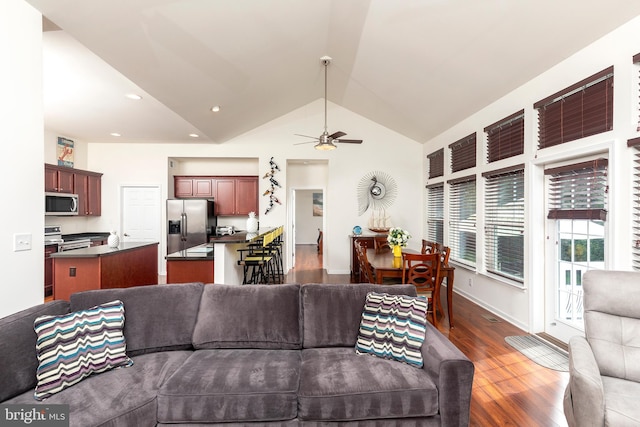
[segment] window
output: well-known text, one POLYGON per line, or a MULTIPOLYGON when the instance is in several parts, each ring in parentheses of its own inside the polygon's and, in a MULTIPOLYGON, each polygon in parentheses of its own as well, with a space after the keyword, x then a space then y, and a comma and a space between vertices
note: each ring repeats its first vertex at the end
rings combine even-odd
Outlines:
POLYGON ((443 227, 444 217, 443 213, 444 199, 444 184, 441 183, 427 186, 427 239, 434 242, 443 243, 443 227))
POLYGON ((607 182, 607 159, 600 159, 545 170, 545 175, 549 176, 549 206, 548 219, 575 219, 606 220, 607 210, 606 211, 608 189, 607 182))
POLYGON ((635 138, 628 141, 628 146, 634 148, 634 170, 635 170, 633 186, 633 201, 632 236, 633 240, 632 251, 632 266, 634 270, 640 270, 640 171, 640 138, 635 138))
MULTIPOLYGON (((638 67, 640 64, 640 53, 634 55, 632 60, 634 65, 635 63, 637 71, 640 67, 638 67)), ((640 97, 639 95, 638 115, 638 120, 637 131, 640 131, 640 97)), ((640 92, 637 94, 640 95, 640 92)))
POLYGON ((487 135, 487 159, 488 163, 503 159, 517 155, 523 154, 524 150, 524 110, 522 110, 489 126, 484 129, 487 135))
POLYGON ((448 230, 449 244, 451 251, 450 257, 457 261, 475 267, 476 259, 476 175, 449 181, 450 187, 449 231, 448 230))
POLYGON ((539 113, 539 149, 546 148, 613 129, 613 66, 534 104, 539 113))
POLYGON ((444 172, 444 149, 440 149, 428 155, 427 157, 429 161, 429 171, 428 178, 433 178, 443 176, 444 172))
POLYGON ((524 165, 518 165, 513 167, 484 174, 486 187, 485 202, 485 237, 486 267, 488 271, 523 283, 524 268, 524 165))
POLYGON ((476 166, 476 135, 474 132, 473 134, 459 140, 450 145, 451 153, 451 171, 454 172, 474 167, 476 166))

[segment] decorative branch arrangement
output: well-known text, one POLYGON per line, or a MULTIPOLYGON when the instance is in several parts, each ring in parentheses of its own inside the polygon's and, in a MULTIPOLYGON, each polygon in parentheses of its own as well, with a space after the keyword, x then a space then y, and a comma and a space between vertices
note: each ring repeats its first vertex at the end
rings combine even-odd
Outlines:
POLYGON ((272 156, 269 162, 270 166, 270 171, 266 173, 263 177, 263 179, 269 179, 270 184, 270 188, 266 190, 263 194, 263 196, 269 196, 269 205, 265 211, 265 215, 269 213, 273 208, 275 203, 282 205, 279 199, 274 195, 276 188, 281 188, 281 186, 274 176, 280 169, 278 165, 274 161, 272 156))

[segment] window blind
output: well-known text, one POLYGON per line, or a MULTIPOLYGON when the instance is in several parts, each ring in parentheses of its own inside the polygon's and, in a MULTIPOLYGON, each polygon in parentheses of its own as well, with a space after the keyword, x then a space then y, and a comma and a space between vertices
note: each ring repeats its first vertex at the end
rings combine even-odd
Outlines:
POLYGON ((611 130, 613 126, 613 66, 594 75, 534 104, 539 116, 538 130, 539 144, 540 149, 550 147, 599 133, 611 130))
POLYGON ((635 138, 628 141, 628 146, 634 147, 633 190, 632 234, 633 243, 632 246, 632 268, 635 270, 640 270, 640 138, 635 138))
POLYGON ((442 148, 428 155, 427 157, 429 161, 429 170, 428 177, 431 178, 439 177, 444 175, 444 149, 442 148))
POLYGON ((486 267, 488 271, 523 283, 524 268, 524 164, 506 169, 484 173, 485 180, 485 245, 486 267))
POLYGON ((474 267, 476 263, 476 175, 449 181, 450 186, 449 205, 449 218, 448 243, 451 250, 450 257, 457 261, 474 267))
POLYGON ((514 114, 503 119, 498 122, 486 127, 484 130, 487 135, 487 160, 489 163, 524 153, 524 109, 514 114))
POLYGON ((607 210, 607 195, 608 191, 607 178, 607 170, 608 160, 603 158, 566 166, 546 169, 544 174, 549 176, 548 200, 549 204, 548 219, 573 219, 606 220, 607 210))
POLYGON ((476 132, 455 142, 448 147, 451 149, 451 168, 452 172, 456 172, 462 170, 474 167, 476 166, 476 132))
POLYGON ((427 239, 434 242, 443 243, 444 203, 444 184, 440 183, 431 186, 427 186, 427 239))

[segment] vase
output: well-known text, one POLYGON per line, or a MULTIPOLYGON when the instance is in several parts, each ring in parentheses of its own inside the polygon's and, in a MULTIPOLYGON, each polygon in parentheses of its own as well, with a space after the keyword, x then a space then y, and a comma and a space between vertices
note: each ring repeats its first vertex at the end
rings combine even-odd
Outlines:
POLYGON ((254 233, 258 231, 258 220, 255 215, 255 212, 250 212, 247 221, 246 225, 246 229, 248 233, 254 233))
POLYGON ((398 245, 394 245, 396 246, 393 246, 393 256, 397 258, 402 257, 402 247, 398 245))
POLYGON ((116 231, 112 231, 110 235, 108 236, 107 243, 109 247, 113 248, 117 248, 119 245, 120 241, 119 237, 116 233, 116 231))

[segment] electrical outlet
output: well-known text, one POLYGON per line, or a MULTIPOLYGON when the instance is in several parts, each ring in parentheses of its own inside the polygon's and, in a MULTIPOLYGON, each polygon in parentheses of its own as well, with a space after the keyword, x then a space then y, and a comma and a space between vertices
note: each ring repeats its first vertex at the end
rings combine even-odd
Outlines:
POLYGON ((13 245, 13 249, 15 252, 20 251, 27 251, 32 249, 32 234, 24 233, 26 234, 14 234, 13 245))
POLYGON ((468 282, 469 287, 472 287, 473 285, 473 280, 474 279, 470 278, 469 277, 468 282))
POLYGON ((71 277, 75 277, 76 275, 76 267, 70 267, 69 270, 69 276, 71 277))

